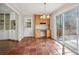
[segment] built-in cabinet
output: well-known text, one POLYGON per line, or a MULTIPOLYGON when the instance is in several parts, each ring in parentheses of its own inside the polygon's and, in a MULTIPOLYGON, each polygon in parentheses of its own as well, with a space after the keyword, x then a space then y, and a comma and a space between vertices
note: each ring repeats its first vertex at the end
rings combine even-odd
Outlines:
POLYGON ((0 40, 7 39, 16 39, 16 20, 14 18, 12 21, 11 16, 11 14, 9 13, 0 13, 0 40))
POLYGON ((50 38, 51 34, 50 36, 50 19, 41 19, 40 16, 42 15, 35 15, 35 38, 40 38, 45 37, 46 38, 50 38))
POLYGON ((0 13, 0 30, 3 30, 4 28, 4 14, 2 13, 0 13))
POLYGON ((12 30, 10 29, 15 30, 16 22, 16 20, 10 20, 10 13, 0 13, 0 30, 12 30))

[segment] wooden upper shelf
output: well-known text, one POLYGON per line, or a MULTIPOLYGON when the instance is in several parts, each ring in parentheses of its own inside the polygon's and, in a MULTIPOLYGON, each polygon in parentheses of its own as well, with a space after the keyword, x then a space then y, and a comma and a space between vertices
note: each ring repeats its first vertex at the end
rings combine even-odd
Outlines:
POLYGON ((42 15, 35 15, 35 25, 46 24, 50 27, 50 19, 40 19, 40 16, 42 15))

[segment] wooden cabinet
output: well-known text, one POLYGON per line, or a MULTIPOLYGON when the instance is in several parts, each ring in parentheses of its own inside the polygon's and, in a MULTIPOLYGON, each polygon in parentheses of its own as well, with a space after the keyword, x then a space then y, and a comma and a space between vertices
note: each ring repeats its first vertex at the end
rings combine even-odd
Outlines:
MULTIPOLYGON (((40 24, 40 16, 35 15, 35 26, 40 25, 38 24, 40 24)), ((40 30, 38 29, 36 29, 36 26, 35 28, 35 38, 40 38, 40 30)))
POLYGON ((35 16, 35 25, 39 25, 40 23, 40 16, 35 16))
POLYGON ((50 38, 51 34, 50 30, 48 28, 46 31, 46 37, 49 38, 50 38))
POLYGON ((35 38, 40 38, 40 30, 36 29, 35 32, 35 38))
POLYGON ((40 35, 41 32, 39 31, 44 31, 45 33, 45 37, 48 37, 46 38, 50 37, 50 19, 40 19, 40 16, 42 15, 35 15, 35 38, 41 38, 41 33, 40 35), (38 28, 37 25, 45 25, 43 24, 47 25, 47 29, 46 30, 42 29, 43 30, 37 29, 38 28))

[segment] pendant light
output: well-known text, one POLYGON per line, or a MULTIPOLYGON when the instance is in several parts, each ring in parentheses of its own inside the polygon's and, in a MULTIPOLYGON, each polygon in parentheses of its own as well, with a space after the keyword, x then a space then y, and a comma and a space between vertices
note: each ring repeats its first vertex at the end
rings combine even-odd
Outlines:
POLYGON ((42 19, 49 19, 50 17, 50 15, 46 13, 46 3, 44 3, 44 14, 39 17, 42 19))

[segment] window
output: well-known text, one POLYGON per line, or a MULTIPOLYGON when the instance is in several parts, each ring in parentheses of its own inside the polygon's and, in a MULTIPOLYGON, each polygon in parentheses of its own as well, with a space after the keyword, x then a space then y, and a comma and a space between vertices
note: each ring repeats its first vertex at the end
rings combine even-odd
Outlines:
POLYGON ((27 23, 26 21, 27 28, 31 28, 31 19, 27 19, 27 23))

